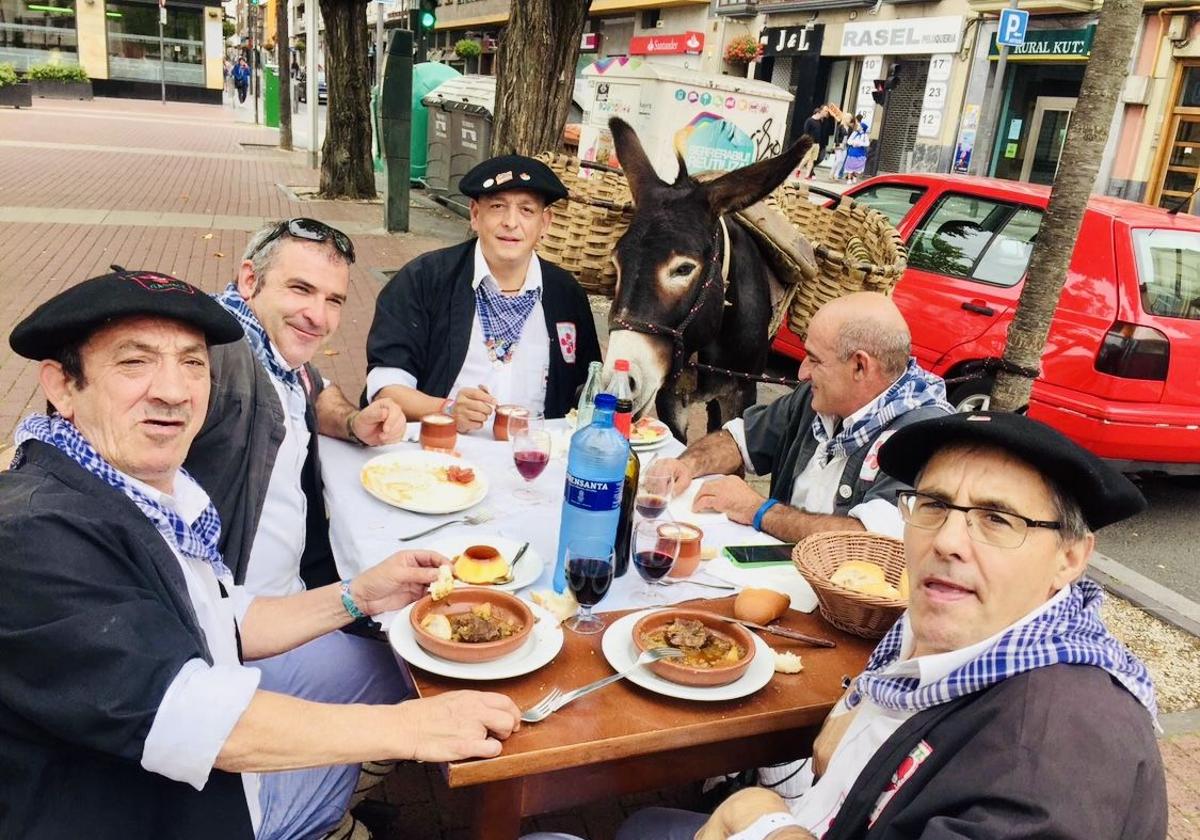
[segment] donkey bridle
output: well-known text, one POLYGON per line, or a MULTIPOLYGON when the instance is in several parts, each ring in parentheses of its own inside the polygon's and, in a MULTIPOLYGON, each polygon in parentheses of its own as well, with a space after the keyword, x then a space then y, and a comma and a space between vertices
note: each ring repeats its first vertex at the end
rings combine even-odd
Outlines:
POLYGON ((737 379, 778 384, 793 387, 800 385, 799 381, 765 374, 754 374, 726 369, 702 363, 697 360, 685 360, 685 333, 713 292, 719 291, 723 302, 728 281, 731 253, 731 243, 725 220, 720 216, 718 227, 713 236, 713 252, 706 267, 704 283, 698 295, 679 326, 674 328, 641 320, 625 318, 614 318, 612 323, 623 329, 650 335, 671 338, 673 345, 672 361, 667 383, 674 383, 686 368, 727 376, 737 379), (716 268, 720 258, 720 270, 716 268))

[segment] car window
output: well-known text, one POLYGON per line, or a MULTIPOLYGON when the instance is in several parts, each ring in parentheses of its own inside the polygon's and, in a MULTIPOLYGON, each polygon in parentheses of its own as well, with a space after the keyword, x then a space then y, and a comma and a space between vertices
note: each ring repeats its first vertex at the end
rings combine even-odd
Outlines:
POLYGON ((1137 268, 1143 309, 1149 314, 1172 317, 1200 320, 1200 233, 1158 229, 1142 229, 1133 231, 1137 268))
POLYGON ((853 194, 853 199, 879 211, 887 217, 894 226, 898 226, 901 221, 918 201, 925 191, 925 187, 893 184, 876 184, 853 194))
POLYGON ((909 266, 932 272, 974 279, 997 285, 1012 286, 1019 282, 1023 276, 1042 215, 1038 210, 1020 207, 986 198, 959 194, 949 194, 940 199, 912 236, 909 249, 909 266))

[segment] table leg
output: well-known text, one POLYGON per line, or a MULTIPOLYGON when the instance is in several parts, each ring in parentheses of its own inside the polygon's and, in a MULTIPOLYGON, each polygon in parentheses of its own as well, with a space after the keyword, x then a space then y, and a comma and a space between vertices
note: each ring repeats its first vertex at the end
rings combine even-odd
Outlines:
POLYGON ((472 818, 472 837, 476 840, 512 840, 519 836, 522 816, 523 792, 523 779, 510 779, 479 785, 475 791, 472 818))

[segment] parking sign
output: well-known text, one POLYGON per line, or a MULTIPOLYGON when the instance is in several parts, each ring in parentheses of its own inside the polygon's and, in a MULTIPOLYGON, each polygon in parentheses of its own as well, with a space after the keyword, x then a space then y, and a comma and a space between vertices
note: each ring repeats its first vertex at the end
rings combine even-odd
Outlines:
POLYGON ((1001 46, 1019 47, 1024 45, 1029 16, 1027 11, 1015 9, 1004 9, 1000 15, 997 37, 997 44, 1001 46))

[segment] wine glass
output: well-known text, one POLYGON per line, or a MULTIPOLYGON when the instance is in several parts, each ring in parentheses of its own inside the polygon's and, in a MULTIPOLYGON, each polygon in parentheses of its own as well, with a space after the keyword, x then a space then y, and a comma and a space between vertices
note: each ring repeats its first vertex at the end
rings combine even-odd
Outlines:
MULTIPOLYGON (((512 435, 510 426, 510 435, 514 464, 527 485, 516 490, 514 496, 526 502, 539 502, 544 500, 543 495, 534 490, 529 486, 545 469, 549 463, 551 451, 551 438, 549 433, 543 429, 524 428, 512 435)), ((510 424, 516 421, 517 417, 511 417, 510 424)))
POLYGON ((646 583, 641 596, 646 603, 661 604, 666 602, 659 581, 668 574, 678 557, 683 536, 678 525, 669 516, 666 520, 652 519, 642 519, 635 525, 633 537, 634 552, 633 563, 639 574, 646 583))
POLYGON ((567 628, 582 634, 592 634, 601 631, 606 623, 592 614, 592 608, 605 596, 613 580, 614 570, 613 546, 609 543, 595 538, 582 538, 569 541, 565 550, 565 563, 567 584, 580 606, 580 613, 566 623, 567 628))
POLYGON ((673 493, 674 476, 665 470, 659 471, 650 470, 640 479, 635 504, 637 513, 647 520, 655 520, 666 510, 673 493))

